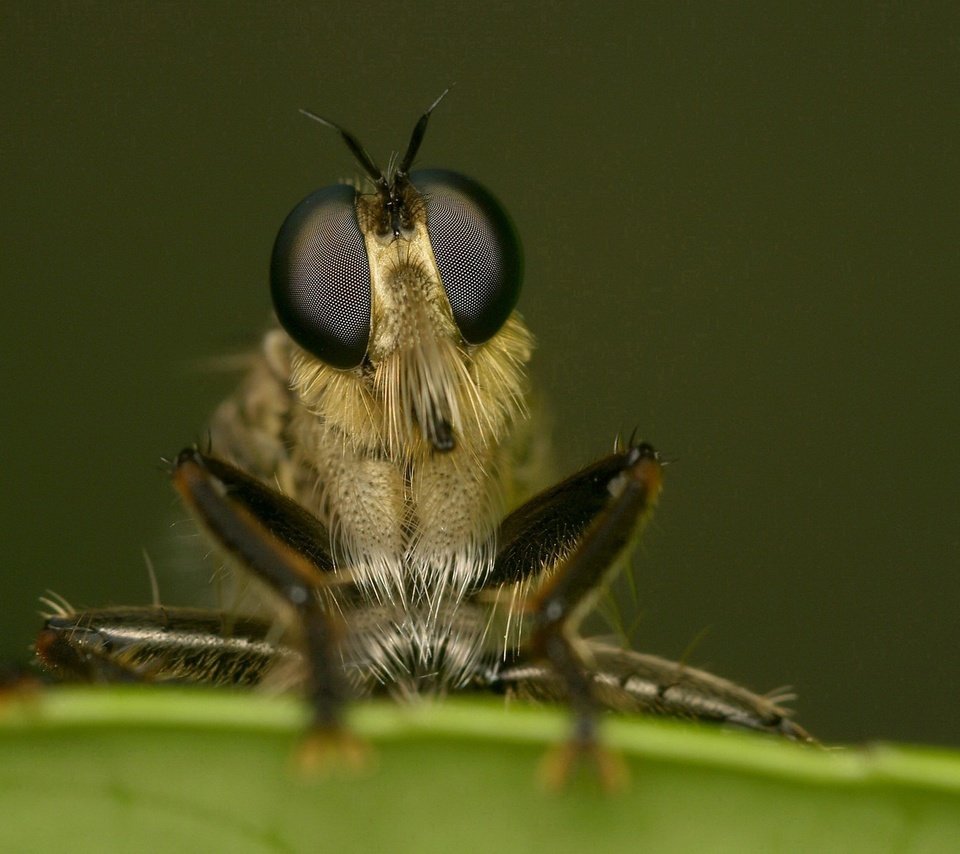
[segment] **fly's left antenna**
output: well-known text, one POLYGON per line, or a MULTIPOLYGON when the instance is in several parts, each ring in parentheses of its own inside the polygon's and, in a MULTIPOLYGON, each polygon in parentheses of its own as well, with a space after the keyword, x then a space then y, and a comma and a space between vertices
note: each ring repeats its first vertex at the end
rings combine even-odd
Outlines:
POLYGON ((431 113, 440 103, 451 90, 448 86, 430 106, 419 119, 413 131, 405 154, 398 167, 397 174, 403 176, 407 174, 412 163, 422 142, 431 113))

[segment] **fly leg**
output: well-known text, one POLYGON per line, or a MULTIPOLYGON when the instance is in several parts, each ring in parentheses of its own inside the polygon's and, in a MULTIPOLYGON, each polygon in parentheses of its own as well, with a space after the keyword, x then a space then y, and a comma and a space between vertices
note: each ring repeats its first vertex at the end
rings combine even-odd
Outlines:
POLYGON ((579 755, 592 754, 598 764, 602 781, 610 787, 619 785, 623 774, 611 758, 599 752, 597 738, 597 705, 592 687, 592 678, 577 646, 577 630, 582 619, 593 607, 618 564, 618 559, 656 503, 661 487, 661 467, 656 452, 649 445, 640 445, 627 452, 624 469, 609 482, 610 501, 559 569, 537 594, 529 606, 533 613, 533 631, 530 644, 532 654, 547 659, 565 686, 574 717, 574 730, 570 744, 545 768, 550 783, 563 782, 571 763, 579 755))
MULTIPOLYGON (((589 641, 585 650, 591 664, 590 676, 595 699, 602 708, 624 713, 636 713, 717 723, 736 728, 776 735, 798 742, 816 743, 815 739, 792 719, 790 711, 779 704, 790 695, 775 697, 758 694, 722 678, 679 662, 589 641)), ((549 702, 562 698, 562 686, 553 670, 547 665, 526 661, 522 660, 505 662, 491 678, 490 688, 500 693, 508 693, 524 699, 549 702)))
POLYGON ((296 614, 307 668, 306 692, 312 715, 311 730, 302 758, 308 767, 326 761, 331 753, 339 753, 352 762, 359 758, 356 744, 349 739, 342 721, 349 692, 339 650, 338 626, 323 605, 321 592, 335 582, 326 531, 319 521, 298 504, 236 468, 191 448, 180 453, 173 465, 172 477, 175 488, 215 543, 241 567, 265 584, 296 614))
POLYGON ((590 664, 576 630, 618 567, 618 560, 652 510, 661 489, 661 465, 657 454, 650 445, 642 444, 606 458, 533 499, 508 517, 501 527, 501 546, 492 575, 484 587, 520 582, 533 573, 545 570, 551 575, 523 605, 533 625, 526 653, 531 659, 545 661, 557 677, 574 716, 573 736, 547 772, 554 782, 562 781, 576 757, 589 754, 598 761, 603 781, 615 786, 618 773, 611 759, 599 751, 597 739, 597 704, 590 664))
POLYGON ((302 672, 302 657, 292 649, 270 641, 271 622, 222 612, 192 608, 155 606, 98 608, 75 611, 61 603, 47 600, 55 611, 49 615, 35 642, 35 652, 42 666, 60 680, 88 682, 147 682, 236 686, 256 686, 279 670, 302 672))

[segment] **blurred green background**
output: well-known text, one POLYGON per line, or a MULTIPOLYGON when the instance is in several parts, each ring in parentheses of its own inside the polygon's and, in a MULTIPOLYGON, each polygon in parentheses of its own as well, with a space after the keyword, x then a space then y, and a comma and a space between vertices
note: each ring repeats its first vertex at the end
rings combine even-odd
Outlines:
POLYGON ((202 436, 205 416, 235 380, 208 368, 207 359, 255 345, 270 315, 265 272, 275 230, 293 204, 310 190, 356 171, 340 141, 296 113, 306 106, 355 130, 378 160, 404 145, 416 116, 450 83, 458 84, 434 117, 418 163, 459 169, 485 181, 510 209, 525 242, 527 277, 520 307, 539 338, 534 378, 551 402, 560 464, 569 470, 607 451, 616 432, 637 428, 672 459, 661 508, 634 563, 639 606, 634 642, 645 650, 677 658, 703 633, 689 659, 760 690, 792 684, 801 721, 826 741, 887 738, 956 744, 960 626, 958 299, 958 20, 956 8, 889 2, 775 12, 770 4, 386 3, 2 3, 0 33, 3 333, 2 390, 3 560, 0 656, 23 660, 38 623, 36 598, 50 587, 77 604, 144 602, 150 597, 142 550, 156 563, 165 601, 181 602, 215 567, 192 559, 195 541, 156 462, 202 436))

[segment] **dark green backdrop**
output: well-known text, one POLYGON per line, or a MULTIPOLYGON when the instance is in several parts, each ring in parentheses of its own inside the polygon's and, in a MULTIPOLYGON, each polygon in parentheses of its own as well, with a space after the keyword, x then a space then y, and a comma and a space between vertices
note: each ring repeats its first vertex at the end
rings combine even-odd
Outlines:
POLYGON ((827 741, 887 738, 958 744, 960 395, 958 299, 957 13, 936 13, 920 4, 842 4, 841 10, 774 12, 772 4, 355 3, 308 4, 3 3, 0 30, 2 241, 3 658, 23 657, 37 625, 37 597, 50 587, 78 604, 144 602, 150 594, 141 549, 157 563, 165 600, 179 600, 214 564, 190 565, 178 543, 191 535, 155 461, 202 435, 205 415, 233 382, 203 361, 254 344, 268 317, 266 267, 275 228, 301 195, 356 170, 338 139, 297 115, 301 105, 334 117, 357 132, 378 159, 403 146, 415 117, 448 83, 458 84, 434 118, 419 161, 476 174, 507 203, 524 238, 528 273, 520 307, 541 340, 534 375, 552 402, 560 460, 569 469, 605 452, 617 430, 639 429, 672 458, 661 509, 635 561, 640 610, 635 642, 646 650, 677 657, 707 628, 690 658, 759 689, 794 684, 801 720, 827 741))

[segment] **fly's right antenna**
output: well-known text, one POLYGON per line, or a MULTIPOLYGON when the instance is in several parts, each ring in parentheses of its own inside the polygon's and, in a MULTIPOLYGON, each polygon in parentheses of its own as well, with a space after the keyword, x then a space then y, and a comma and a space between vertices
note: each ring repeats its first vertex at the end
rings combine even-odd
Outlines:
POLYGON ((338 132, 356 160, 368 175, 380 186, 387 186, 387 181, 385 175, 355 136, 341 126, 332 121, 301 108, 299 112, 306 117, 338 132))

